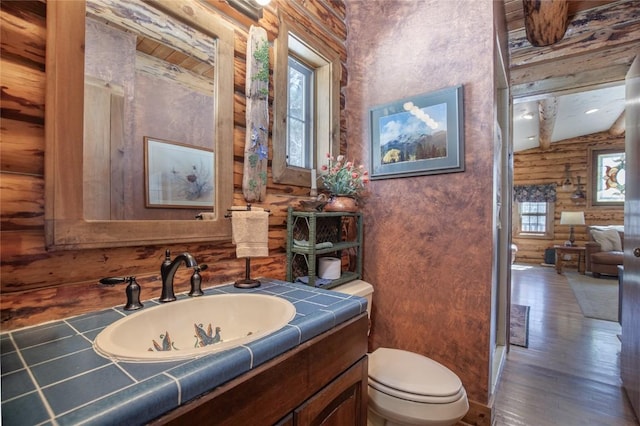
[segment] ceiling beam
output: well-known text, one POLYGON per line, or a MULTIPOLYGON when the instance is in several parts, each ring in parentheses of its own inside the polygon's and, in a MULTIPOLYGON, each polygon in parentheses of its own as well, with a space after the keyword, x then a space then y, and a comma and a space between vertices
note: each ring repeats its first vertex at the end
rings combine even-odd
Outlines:
MULTIPOLYGON (((550 62, 542 62, 510 68, 510 79, 511 91, 514 98, 530 95, 542 94, 574 88, 582 89, 589 86, 598 85, 617 84, 625 79, 626 74, 638 51, 638 46, 640 42, 636 39, 635 48, 631 43, 580 55, 559 58, 550 62)), ((636 35, 640 40, 640 31, 636 35)))
POLYGON ((614 136, 621 136, 625 133, 626 127, 626 121, 625 117, 626 117, 625 111, 623 111, 613 124, 609 130, 608 133, 614 136))
POLYGON ((528 40, 532 46, 539 47, 548 46, 556 43, 562 39, 566 31, 568 24, 568 1, 564 0, 550 0, 546 1, 532 0, 523 0, 523 9, 526 35, 528 40))
POLYGON ((553 97, 540 100, 538 104, 539 114, 539 141, 540 147, 543 151, 549 149, 551 145, 551 140, 557 113, 557 98, 553 97))

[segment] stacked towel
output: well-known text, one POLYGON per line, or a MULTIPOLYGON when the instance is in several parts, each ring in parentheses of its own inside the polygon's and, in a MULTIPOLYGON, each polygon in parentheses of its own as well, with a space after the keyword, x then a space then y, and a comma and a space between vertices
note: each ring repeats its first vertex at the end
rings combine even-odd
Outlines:
POLYGON ((233 242, 236 246, 236 254, 238 258, 257 257, 268 257, 269 253, 268 248, 268 221, 269 213, 260 208, 252 208, 252 210, 232 210, 232 230, 233 242))

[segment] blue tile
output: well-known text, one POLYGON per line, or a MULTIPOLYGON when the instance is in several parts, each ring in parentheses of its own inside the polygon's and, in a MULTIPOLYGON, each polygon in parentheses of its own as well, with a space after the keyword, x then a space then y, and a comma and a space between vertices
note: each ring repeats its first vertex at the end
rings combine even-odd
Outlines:
POLYGON ((253 356, 253 368, 275 357, 280 354, 293 348, 298 345, 300 337, 299 331, 292 327, 285 327, 270 335, 256 341, 248 343, 246 346, 251 349, 253 356))
POLYGON ((36 388, 32 380, 27 371, 23 369, 7 374, 3 374, 1 377, 1 397, 3 402, 9 399, 35 390, 36 388))
POLYGON ((179 390, 176 382, 167 376, 161 375, 125 389, 118 393, 101 398, 90 405, 79 408, 57 418, 59 425, 76 425, 80 423, 87 425, 122 425, 145 424, 162 414, 179 406, 178 397, 179 390))
POLYGON ((4 374, 12 372, 25 367, 22 362, 17 353, 18 352, 10 352, 8 353, 3 353, 0 359, 0 363, 2 374, 4 374))
POLYGON ((294 304, 298 313, 304 315, 309 315, 315 312, 319 309, 324 307, 319 305, 305 301, 298 301, 294 303, 294 304))
POLYGON ((96 354, 94 350, 90 348, 78 352, 36 365, 31 367, 32 372, 39 386, 43 387, 76 375, 81 374, 105 365, 109 363, 110 361, 96 354))
POLYGON ((83 315, 69 319, 66 321, 81 333, 92 330, 103 328, 120 319, 124 318, 122 314, 115 310, 111 309, 110 310, 100 311, 101 312, 83 315))
POLYGON ((29 366, 55 358, 73 353, 85 349, 93 347, 91 343, 80 335, 76 335, 74 336, 65 338, 22 350, 22 355, 29 366))
POLYGON ((302 343, 332 328, 335 324, 335 318, 333 312, 324 311, 326 312, 319 311, 306 317, 301 321, 295 320, 291 322, 301 329, 302 343))
POLYGON ((180 360, 182 361, 164 362, 142 363, 119 362, 119 366, 125 370, 129 374, 137 380, 141 381, 162 373, 190 361, 188 360, 180 360))
POLYGON ((330 306, 328 309, 334 312, 337 325, 361 313, 366 312, 366 303, 362 305, 354 305, 352 302, 346 301, 341 302, 341 303, 330 306))
POLYGON ((282 294, 290 292, 294 290, 290 287, 284 285, 274 284, 265 289, 266 293, 277 294, 282 294))
POLYGON ((184 403, 249 370, 251 363, 251 356, 247 348, 239 347, 196 359, 189 363, 174 368, 167 372, 171 377, 175 377, 180 383, 182 402, 184 403))
POLYGON ((134 382, 113 364, 56 384, 42 389, 45 396, 51 407, 56 414, 60 414, 116 391, 130 385, 134 382))
POLYGON ((13 332, 13 337, 18 348, 22 349, 46 342, 58 340, 67 337, 72 336, 77 333, 66 324, 62 322, 56 322, 49 324, 30 328, 13 332))
POLYGON ((311 291, 299 289, 297 289, 285 294, 289 298, 294 298, 300 300, 307 299, 313 297, 316 293, 311 291))
POLYGON ((327 307, 325 306, 330 306, 343 300, 345 300, 344 299, 325 294, 318 294, 306 300, 306 301, 318 304, 327 307))
POLYGON ((38 394, 34 392, 12 400, 2 402, 2 424, 9 426, 30 426, 42 423, 49 419, 48 413, 43 403, 38 394))
POLYGON ((83 335, 83 336, 93 342, 101 331, 105 330, 103 329, 96 329, 94 330, 87 331, 81 334, 83 335))
POLYGON ((4 334, 0 340, 0 353, 4 354, 7 353, 16 351, 15 345, 13 343, 10 338, 9 334, 4 334))

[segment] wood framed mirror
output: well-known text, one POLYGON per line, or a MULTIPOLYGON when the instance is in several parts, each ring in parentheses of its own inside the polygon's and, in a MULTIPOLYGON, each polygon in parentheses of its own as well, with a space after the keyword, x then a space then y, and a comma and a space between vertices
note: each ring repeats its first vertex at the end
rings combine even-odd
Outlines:
MULTIPOLYGON (((116 201, 119 208, 108 207, 96 208, 96 203, 102 202, 100 179, 91 186, 87 182, 91 173, 100 163, 94 148, 85 145, 85 32, 87 5, 85 1, 47 1, 47 57, 46 61, 47 91, 45 121, 45 234, 47 249, 54 250, 169 244, 231 240, 231 224, 223 215, 233 202, 233 59, 234 31, 204 4, 180 0, 160 1, 151 3, 130 1, 152 10, 155 18, 164 27, 170 19, 186 25, 186 33, 198 32, 215 42, 212 105, 211 127, 215 130, 200 139, 212 139, 210 149, 213 153, 213 164, 205 163, 213 187, 210 196, 214 204, 209 208, 201 203, 196 206, 202 212, 213 212, 212 220, 197 221, 192 211, 186 216, 178 216, 167 207, 167 219, 161 219, 156 210, 149 220, 140 216, 109 212, 101 214, 101 210, 119 210, 133 203, 140 205, 138 210, 145 209, 144 161, 143 138, 133 132, 136 160, 134 164, 137 173, 122 186, 126 188, 139 184, 133 195, 116 201)), ((178 109, 176 105, 158 105, 157 111, 170 108, 178 109)), ((159 137, 167 133, 160 131, 151 137, 159 137)), ((104 154, 104 162, 110 162, 108 154, 104 154)), ((182 174, 190 182, 195 177, 182 174)), ((110 0, 97 0, 102 4, 108 4, 110 0)), ((198 127, 185 121, 184 126, 198 127)))

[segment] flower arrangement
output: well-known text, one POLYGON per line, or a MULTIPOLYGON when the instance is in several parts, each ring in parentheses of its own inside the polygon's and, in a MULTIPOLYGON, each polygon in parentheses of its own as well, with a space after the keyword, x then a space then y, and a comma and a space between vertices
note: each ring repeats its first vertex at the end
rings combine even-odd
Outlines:
POLYGON ((341 154, 336 158, 327 153, 328 164, 321 167, 321 170, 325 173, 320 176, 322 180, 324 188, 332 195, 339 196, 347 196, 356 198, 360 198, 366 189, 365 185, 369 182, 369 175, 362 164, 356 166, 352 161, 345 161, 345 157, 341 154))

